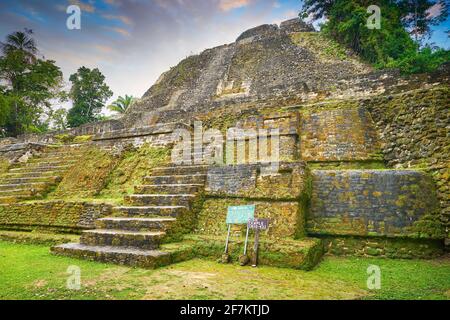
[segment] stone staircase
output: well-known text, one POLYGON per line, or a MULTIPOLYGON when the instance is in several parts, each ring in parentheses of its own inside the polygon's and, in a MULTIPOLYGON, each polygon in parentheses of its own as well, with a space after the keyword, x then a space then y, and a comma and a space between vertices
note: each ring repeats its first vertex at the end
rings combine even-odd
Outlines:
POLYGON ((159 250, 160 243, 172 232, 176 225, 184 224, 182 217, 193 210, 193 204, 203 191, 206 179, 207 166, 202 165, 198 166, 180 166, 155 168, 150 176, 143 178, 146 184, 135 186, 135 194, 125 196, 124 206, 114 207, 111 216, 98 219, 96 223, 96 229, 84 231, 80 239, 80 243, 70 243, 53 247, 52 252, 63 255, 78 257, 104 262, 108 262, 148 268, 153 268, 170 263, 170 254, 159 250))
POLYGON ((20 201, 41 198, 60 182, 65 172, 80 160, 81 154, 79 146, 75 146, 49 147, 44 150, 39 156, 34 156, 26 162, 12 165, 7 172, 0 176, 0 203, 14 203, 20 201))

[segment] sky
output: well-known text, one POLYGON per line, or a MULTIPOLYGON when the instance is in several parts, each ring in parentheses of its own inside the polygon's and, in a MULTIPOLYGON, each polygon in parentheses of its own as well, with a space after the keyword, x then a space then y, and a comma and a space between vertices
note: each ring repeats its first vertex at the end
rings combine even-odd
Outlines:
MULTIPOLYGON (((25 28, 32 28, 41 55, 56 62, 63 72, 66 84, 70 75, 82 66, 100 69, 114 94, 111 101, 121 95, 128 94, 139 98, 155 82, 161 73, 167 70, 189 55, 199 53, 205 49, 232 42, 245 30, 266 23, 277 23, 297 16, 301 6, 301 0, 111 0, 62 0, 58 1, 40 0, 0 0, 0 39, 4 39, 7 34, 25 28), (81 29, 69 30, 65 24, 70 15, 66 11, 70 4, 78 5, 81 10, 81 29)), ((431 40, 437 44, 448 49, 450 45, 446 31, 450 29, 450 22, 448 20, 436 29, 431 40)))

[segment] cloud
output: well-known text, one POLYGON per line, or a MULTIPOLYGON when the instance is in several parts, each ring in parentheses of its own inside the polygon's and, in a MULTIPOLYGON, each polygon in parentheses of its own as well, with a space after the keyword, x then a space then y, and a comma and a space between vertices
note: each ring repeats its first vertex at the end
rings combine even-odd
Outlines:
POLYGON ((95 12, 95 7, 93 5, 81 2, 80 0, 69 0, 69 3, 73 5, 78 5, 82 11, 85 11, 91 13, 95 12))
POLYGON ((443 6, 441 2, 437 2, 437 3, 430 7, 427 11, 428 15, 427 16, 428 19, 431 19, 436 17, 440 15, 443 9, 443 6))
POLYGON ((111 53, 115 50, 112 47, 104 45, 95 45, 95 48, 100 51, 106 53, 111 53))
POLYGON ((249 5, 250 1, 251 0, 220 0, 219 2, 219 6, 220 10, 224 11, 228 11, 234 9, 240 8, 249 5))
POLYGON ((118 20, 125 24, 130 25, 134 24, 133 23, 132 20, 128 17, 123 15, 119 15, 103 14, 102 17, 109 20, 118 20))
POLYGON ((118 27, 103 27, 106 29, 114 31, 122 35, 122 36, 129 37, 130 35, 130 34, 126 29, 118 27))

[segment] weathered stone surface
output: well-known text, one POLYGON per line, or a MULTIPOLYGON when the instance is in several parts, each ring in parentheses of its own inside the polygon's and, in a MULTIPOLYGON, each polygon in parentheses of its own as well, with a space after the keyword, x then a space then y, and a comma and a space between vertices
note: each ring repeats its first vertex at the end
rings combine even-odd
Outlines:
POLYGON ((424 259, 436 258, 443 254, 443 245, 442 241, 438 240, 386 238, 387 237, 373 237, 369 238, 365 237, 321 237, 324 243, 325 250, 329 253, 334 255, 369 256, 392 258, 411 259, 415 259, 419 258, 424 259))
POLYGON ((310 213, 307 218, 307 229, 309 233, 318 234, 343 235, 377 236, 400 236, 442 238, 439 224, 433 223, 433 219, 422 231, 420 227, 422 220, 436 215, 437 203, 431 178, 422 172, 409 170, 316 170, 312 172, 313 180, 313 188, 310 213))
POLYGON ((380 159, 381 155, 381 148, 374 123, 369 113, 366 109, 353 104, 338 103, 321 106, 309 107, 305 107, 301 113, 301 128, 300 132, 301 159, 308 161, 347 161, 380 159))
POLYGON ((303 193, 307 191, 307 185, 308 175, 305 163, 301 162, 290 163, 280 162, 278 171, 273 174, 264 174, 264 168, 260 165, 241 165, 233 166, 213 167, 208 170, 208 175, 206 187, 206 194, 214 196, 235 197, 240 197, 260 199, 278 199, 299 200, 303 193))
POLYGON ((74 243, 70 243, 52 247, 51 250, 55 254, 92 260, 102 262, 112 263, 152 269, 166 265, 171 263, 170 255, 167 253, 155 250, 145 250, 141 249, 112 246, 91 246, 74 243))
POLYGON ((412 168, 417 167, 430 172, 436 184, 438 197, 440 205, 441 220, 447 231, 447 238, 450 238, 450 167, 449 162, 450 146, 449 142, 450 118, 450 90, 448 86, 441 86, 434 89, 412 91, 402 94, 365 100, 364 103, 370 111, 377 125, 383 144, 383 152, 384 158, 390 166, 402 168, 412 168))
MULTIPOLYGON (((306 270, 310 270, 316 266, 320 261, 324 253, 322 240, 315 238, 304 238, 299 240, 281 239, 261 239, 258 252, 258 265, 266 265, 285 268, 290 268, 306 270)), ((186 237, 186 243, 172 244, 162 247, 166 250, 171 253, 173 263, 193 258, 204 257, 211 259, 219 260, 223 253, 225 236, 191 235, 186 237)), ((239 236, 232 236, 229 245, 229 261, 233 262, 237 262, 242 254, 245 241, 245 237, 239 236)), ((252 237, 250 237, 248 244, 247 252, 250 259, 254 254, 252 237)))
POLYGON ((306 23, 298 18, 293 18, 295 19, 292 19, 281 22, 280 27, 281 30, 288 33, 303 32, 311 32, 315 31, 314 27, 311 25, 306 23))
POLYGON ((95 219, 102 217, 110 213, 111 209, 111 205, 101 204, 96 204, 84 202, 68 201, 57 200, 55 201, 41 201, 35 202, 4 205, 0 205, 0 228, 7 229, 25 230, 44 229, 59 231, 69 230, 72 231, 78 231, 82 229, 93 228, 95 219))
MULTIPOLYGON (((224 236, 227 231, 226 218, 228 206, 245 205, 256 204, 255 217, 262 218, 266 218, 270 219, 269 229, 261 233, 261 238, 269 237, 276 238, 293 238, 303 233, 305 213, 299 203, 294 201, 289 202, 285 201, 281 202, 260 201, 254 200, 254 201, 235 198, 237 199, 206 199, 198 216, 197 232, 201 234, 224 236)), ((235 225, 233 228, 233 233, 245 235, 245 225, 235 225)))
POLYGON ((165 233, 157 231, 134 231, 124 230, 102 229, 91 230, 83 231, 82 235, 80 239, 80 244, 91 246, 107 246, 130 247, 147 250, 154 250, 158 248, 161 240, 165 233))

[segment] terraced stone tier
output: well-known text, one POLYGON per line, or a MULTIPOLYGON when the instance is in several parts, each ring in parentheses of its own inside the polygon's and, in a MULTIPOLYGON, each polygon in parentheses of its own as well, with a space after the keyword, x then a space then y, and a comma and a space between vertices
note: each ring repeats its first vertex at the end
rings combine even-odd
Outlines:
POLYGON ((192 174, 190 175, 177 175, 155 176, 149 176, 144 178, 144 181, 149 184, 157 185, 166 184, 204 184, 206 179, 206 175, 204 174, 192 174))
POLYGON ((9 169, 10 174, 11 173, 18 172, 34 172, 38 171, 45 172, 50 171, 65 170, 71 167, 71 165, 60 165, 56 166, 48 166, 42 167, 36 168, 38 167, 33 167, 29 166, 29 167, 24 166, 24 167, 13 168, 9 169))
POLYGON ((30 196, 22 195, 15 195, 11 196, 0 196, 0 204, 6 204, 18 202, 23 200, 27 200, 31 197, 30 196))
POLYGON ((112 263, 152 269, 170 264, 171 262, 170 254, 156 250, 146 250, 134 248, 128 248, 112 246, 91 246, 75 243, 70 243, 52 247, 51 252, 55 254, 107 263, 112 263))
POLYGON ((105 218, 97 219, 95 223, 96 223, 96 228, 101 229, 114 229, 118 230, 139 231, 166 231, 170 225, 177 220, 174 218, 156 218, 116 217, 107 217, 105 218))
POLYGON ((47 184, 43 182, 34 182, 32 183, 28 183, 8 184, 0 184, 0 190, 8 190, 15 189, 19 188, 22 189, 39 190, 45 188, 47 184))
POLYGON ((67 166, 75 163, 79 160, 72 159, 70 160, 62 160, 46 161, 32 162, 30 161, 23 164, 17 165, 20 167, 24 167, 43 168, 59 166, 67 166))
POLYGON ((118 230, 102 229, 97 229, 91 230, 84 231, 80 239, 80 244, 95 246, 108 246, 131 247, 149 250, 153 250, 158 248, 160 240, 166 234, 163 232, 156 232, 148 231, 146 232, 136 231, 118 230))
POLYGON ((59 176, 39 176, 35 177, 30 177, 10 178, 2 178, 0 179, 0 183, 7 184, 12 184, 31 183, 42 182, 55 183, 59 182, 62 178, 59 176))
POLYGON ((11 189, 9 190, 0 190, 0 197, 7 196, 13 196, 17 195, 30 196, 34 195, 34 193, 32 190, 26 189, 11 189))
POLYGON ((209 166, 205 165, 201 165, 195 166, 196 165, 192 166, 183 166, 165 167, 161 167, 155 168, 152 170, 152 174, 157 176, 170 175, 179 175, 200 174, 205 174, 209 166))
POLYGON ((54 171, 21 171, 9 172, 2 175, 2 178, 19 178, 38 177, 47 177, 58 176, 64 172, 64 170, 56 170, 54 171))
POLYGON ((147 185, 135 186, 134 190, 136 194, 193 194, 198 192, 203 185, 201 184, 164 184, 162 185, 147 185))
POLYGON ((176 217, 184 212, 188 208, 184 206, 119 206, 117 207, 113 207, 112 212, 112 216, 123 217, 176 217))
POLYGON ((191 202, 196 196, 192 194, 176 194, 172 195, 166 194, 150 194, 148 195, 131 195, 125 196, 124 200, 125 204, 136 206, 142 205, 145 206, 151 205, 158 206, 164 206, 179 205, 183 206, 188 207, 190 206, 191 202))

